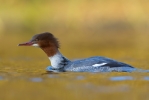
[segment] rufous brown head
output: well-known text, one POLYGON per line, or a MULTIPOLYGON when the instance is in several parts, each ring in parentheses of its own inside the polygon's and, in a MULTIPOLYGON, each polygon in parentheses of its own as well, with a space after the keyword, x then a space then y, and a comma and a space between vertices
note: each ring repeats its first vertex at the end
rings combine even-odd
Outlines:
POLYGON ((43 50, 44 50, 47 55, 50 56, 57 52, 56 50, 59 48, 59 43, 57 39, 53 36, 54 35, 48 32, 44 32, 44 33, 34 35, 30 41, 28 42, 19 44, 18 46, 32 46, 39 47, 43 50))

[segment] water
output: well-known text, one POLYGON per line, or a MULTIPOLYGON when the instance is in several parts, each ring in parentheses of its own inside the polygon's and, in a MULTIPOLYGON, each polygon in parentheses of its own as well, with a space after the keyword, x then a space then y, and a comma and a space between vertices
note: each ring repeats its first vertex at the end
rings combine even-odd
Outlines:
POLYGON ((49 61, 45 58, 37 58, 29 59, 23 58, 19 59, 20 57, 16 58, 11 59, 10 63, 4 62, 6 61, 2 62, 3 66, 1 66, 0 77, 0 97, 4 100, 9 100, 9 99, 13 100, 24 99, 22 100, 34 99, 39 100, 43 99, 66 100, 71 98, 71 100, 76 100, 80 99, 85 100, 97 100, 101 99, 106 100, 108 99, 113 100, 120 98, 121 100, 125 100, 129 99, 136 100, 136 98, 140 98, 138 99, 144 98, 143 100, 147 99, 149 98, 148 94, 149 84, 148 85, 149 79, 149 73, 147 72, 119 72, 103 73, 99 73, 77 72, 60 72, 54 73, 50 72, 46 72, 46 67, 48 66, 44 65, 49 61), (143 97, 141 96, 146 95, 143 97))
POLYGON ((65 100, 71 98, 72 100, 83 99, 89 100, 91 99, 98 100, 99 98, 104 99, 112 98, 110 99, 113 100, 117 98, 121 98, 123 100, 127 99, 140 98, 142 97, 142 94, 137 93, 140 92, 146 94, 146 95, 145 99, 149 97, 147 94, 148 89, 149 85, 148 84, 149 78, 149 74, 143 73, 119 73, 115 72, 111 73, 76 73, 72 72, 58 73, 46 73, 48 74, 42 73, 38 73, 34 72, 36 73, 1 73, 0 78, 0 88, 1 98, 10 99, 10 97, 15 100, 16 99, 21 99, 25 100, 34 98, 38 100, 43 99, 48 99, 48 98, 56 100, 61 99, 61 100, 65 100))
MULTIPOLYGON (((145 69, 133 72, 122 72, 100 73, 74 72, 58 72, 54 73, 50 72, 46 72, 46 67, 50 65, 50 63, 48 59, 42 50, 36 48, 26 47, 13 47, 21 41, 14 41, 11 43, 15 45, 4 45, 0 50, 1 57, 0 58, 0 96, 1 100, 30 100, 34 99, 39 100, 44 100, 48 99, 55 100, 100 100, 98 99, 107 100, 118 100, 116 99, 125 100, 148 100, 149 98, 148 92, 149 88, 149 73, 145 71, 149 69, 148 65, 148 61, 149 57, 147 54, 148 53, 148 49, 142 51, 137 49, 131 48, 124 48, 119 48, 115 49, 109 47, 105 49, 97 48, 98 46, 91 48, 81 48, 81 46, 77 49, 75 53, 71 53, 74 49, 73 47, 63 43, 65 45, 62 47, 69 47, 63 49, 65 55, 69 58, 75 59, 83 58, 88 57, 94 55, 102 55, 122 61, 127 63, 139 69, 145 69), (77 54, 77 52, 82 52, 81 54, 77 54), (12 47, 11 51, 8 50, 12 47)), ((14 40, 18 40, 16 36, 14 40)))
POLYGON ((129 76, 118 76, 116 77, 110 77, 110 80, 115 81, 120 81, 129 80, 133 80, 133 77, 129 76))

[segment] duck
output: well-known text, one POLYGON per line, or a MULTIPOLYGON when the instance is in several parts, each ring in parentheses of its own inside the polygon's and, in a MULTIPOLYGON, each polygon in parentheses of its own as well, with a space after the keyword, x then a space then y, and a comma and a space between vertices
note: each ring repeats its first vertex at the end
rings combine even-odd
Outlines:
POLYGON ((48 57, 51 63, 51 66, 48 66, 46 69, 47 71, 52 72, 94 72, 92 73, 97 72, 131 72, 136 70, 137 69, 130 65, 119 61, 113 60, 113 59, 102 56, 95 56, 83 59, 75 60, 74 61, 72 60, 67 59, 60 51, 59 49, 60 47, 58 39, 51 33, 49 32, 42 32, 44 33, 37 34, 32 37, 30 41, 23 43, 21 43, 17 46, 32 46, 41 48, 46 54, 48 57))

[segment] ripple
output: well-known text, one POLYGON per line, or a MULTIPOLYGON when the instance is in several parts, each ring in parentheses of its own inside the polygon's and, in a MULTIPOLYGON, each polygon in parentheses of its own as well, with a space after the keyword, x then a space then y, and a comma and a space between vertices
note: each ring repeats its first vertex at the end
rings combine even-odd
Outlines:
POLYGON ((83 76, 77 76, 76 79, 81 80, 85 79, 85 77, 83 76))
POLYGON ((0 78, 0 80, 3 80, 4 79, 1 75, 0 78))
POLYGON ((51 74, 47 76, 50 78, 60 78, 58 76, 54 74, 51 74))
POLYGON ((117 76, 115 77, 110 77, 110 80, 115 81, 119 81, 127 80, 131 80, 135 79, 131 76, 117 76))
POLYGON ((142 79, 147 80, 149 81, 149 77, 147 76, 142 79))
POLYGON ((42 82, 44 80, 42 78, 36 77, 35 78, 31 78, 29 79, 33 82, 42 82))

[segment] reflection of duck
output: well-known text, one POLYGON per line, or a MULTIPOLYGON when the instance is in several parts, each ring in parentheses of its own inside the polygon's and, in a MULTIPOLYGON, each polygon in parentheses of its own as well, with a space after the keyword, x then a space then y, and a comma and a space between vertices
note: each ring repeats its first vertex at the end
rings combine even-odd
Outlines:
POLYGON ((30 41, 25 43, 19 44, 19 46, 33 46, 40 47, 47 55, 48 56, 52 66, 47 67, 47 70, 50 71, 66 71, 83 72, 110 72, 114 71, 125 72, 130 72, 134 70, 135 70, 135 68, 127 64, 120 62, 107 58, 99 56, 92 57, 80 60, 72 61, 69 60, 62 55, 59 50, 59 44, 57 40, 51 33, 47 32, 39 34, 35 35, 34 35, 30 41))

